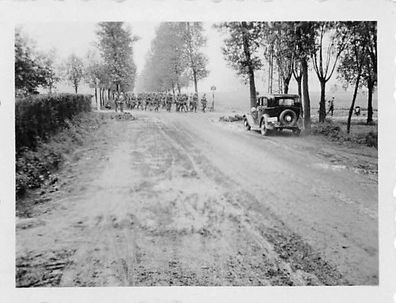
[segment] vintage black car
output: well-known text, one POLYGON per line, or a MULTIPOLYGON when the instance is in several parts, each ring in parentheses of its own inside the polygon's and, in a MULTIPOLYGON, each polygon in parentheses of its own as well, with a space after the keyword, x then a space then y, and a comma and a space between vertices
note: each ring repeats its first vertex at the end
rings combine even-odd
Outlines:
POLYGON ((300 99, 298 95, 290 94, 271 94, 271 95, 258 96, 256 107, 252 107, 249 114, 244 115, 244 123, 247 130, 255 127, 259 127, 262 135, 265 136, 274 130, 279 131, 285 129, 291 130, 295 135, 299 135, 301 131, 299 126, 300 122, 300 116, 302 112, 302 107, 300 99))

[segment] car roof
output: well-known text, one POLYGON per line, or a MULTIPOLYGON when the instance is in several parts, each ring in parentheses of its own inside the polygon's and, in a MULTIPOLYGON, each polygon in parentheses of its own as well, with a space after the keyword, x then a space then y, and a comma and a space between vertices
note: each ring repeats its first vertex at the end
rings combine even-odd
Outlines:
POLYGON ((295 94, 267 94, 259 96, 260 97, 273 98, 294 98, 298 97, 299 99, 299 95, 295 94))

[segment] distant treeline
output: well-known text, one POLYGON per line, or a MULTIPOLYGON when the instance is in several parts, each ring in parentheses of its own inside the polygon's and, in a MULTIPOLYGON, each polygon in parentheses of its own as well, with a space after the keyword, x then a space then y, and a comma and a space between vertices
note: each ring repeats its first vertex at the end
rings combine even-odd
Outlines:
POLYGON ((290 83, 292 78, 296 80, 299 94, 303 101, 304 123, 305 132, 309 133, 311 126, 311 106, 308 74, 313 70, 320 84, 319 122, 324 123, 327 115, 326 104, 326 85, 333 75, 337 73, 337 78, 342 81, 345 87, 349 86, 353 87, 348 116, 347 132, 350 131, 351 120, 359 88, 367 87, 367 124, 373 123, 373 108, 372 104, 374 90, 377 85, 377 23, 373 21, 307 21, 285 22, 225 22, 214 25, 225 35, 222 50, 224 57, 230 66, 249 84, 250 94, 250 107, 256 106, 256 93, 255 72, 264 70, 268 71, 267 83, 268 93, 288 93, 290 83))
POLYGON ((69 94, 63 94, 53 95, 31 95, 24 98, 16 99, 15 114, 15 124, 16 146, 17 153, 22 147, 34 148, 38 141, 47 139, 49 135, 53 134, 60 128, 66 125, 66 121, 70 119, 77 114, 83 112, 87 112, 91 110, 91 95, 69 94))

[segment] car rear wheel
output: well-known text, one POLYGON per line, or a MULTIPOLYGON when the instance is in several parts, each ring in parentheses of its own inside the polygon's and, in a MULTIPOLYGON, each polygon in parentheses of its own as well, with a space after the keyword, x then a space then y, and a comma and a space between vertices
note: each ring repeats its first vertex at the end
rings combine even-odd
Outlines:
POLYGON ((286 109, 280 114, 279 119, 280 123, 285 126, 295 126, 296 123, 298 118, 296 112, 290 109, 286 109))

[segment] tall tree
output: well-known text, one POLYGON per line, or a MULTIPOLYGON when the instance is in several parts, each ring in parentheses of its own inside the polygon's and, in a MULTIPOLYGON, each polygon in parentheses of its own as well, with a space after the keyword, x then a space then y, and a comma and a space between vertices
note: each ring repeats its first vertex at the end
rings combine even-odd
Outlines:
POLYGON ((85 80, 90 86, 94 88, 94 93, 95 99, 98 109, 100 108, 101 104, 101 103, 98 99, 98 92, 100 81, 101 77, 102 79, 103 64, 100 59, 100 57, 98 53, 91 49, 87 52, 85 60, 86 60, 84 77, 85 75, 85 80))
POLYGON ((364 77, 368 91, 368 103, 367 107, 368 111, 367 118, 367 123, 369 124, 373 122, 373 109, 372 100, 374 89, 377 84, 377 23, 373 21, 369 21, 362 23, 365 29, 365 33, 364 40, 365 40, 367 56, 366 60, 364 77))
POLYGON ((99 40, 98 43, 98 47, 100 51, 106 67, 109 79, 114 85, 115 90, 120 91, 124 91, 133 90, 135 84, 136 72, 136 66, 133 60, 133 43, 138 40, 138 37, 132 35, 130 29, 125 26, 123 22, 103 22, 98 24, 98 28, 97 35, 99 40))
POLYGON ((364 22, 346 22, 345 24, 352 38, 350 44, 341 57, 340 64, 337 69, 339 75, 338 77, 344 80, 348 84, 354 85, 354 90, 351 103, 349 110, 347 124, 347 133, 350 133, 351 124, 351 120, 359 87, 363 76, 365 64, 367 67, 368 54, 367 49, 368 47, 366 37, 366 30, 364 22))
POLYGON ((313 63, 313 66, 320 83, 321 89, 319 108, 319 122, 324 122, 326 115, 326 84, 332 76, 337 64, 337 62, 342 52, 345 48, 348 42, 347 28, 344 27, 341 22, 329 22, 312 22, 315 27, 315 50, 311 55, 313 63))
POLYGON ((293 74, 293 65, 295 54, 295 46, 294 27, 292 22, 269 22, 267 23, 261 23, 262 42, 264 49, 264 55, 269 63, 269 92, 272 93, 272 88, 274 65, 274 60, 276 64, 278 73, 278 82, 280 85, 280 92, 284 93, 288 93, 290 80, 293 74))
POLYGON ((189 66, 188 58, 185 51, 186 27, 185 23, 167 22, 162 22, 156 30, 156 34, 151 44, 151 49, 146 58, 146 62, 141 76, 144 89, 154 91, 166 90, 179 91, 180 93, 181 88, 188 85, 186 73, 189 66))
POLYGON ((67 59, 64 64, 64 73, 65 79, 69 81, 72 85, 74 89, 76 94, 78 93, 78 89, 83 78, 84 74, 84 67, 82 59, 73 53, 67 58, 67 59))
POLYGON ((198 81, 208 76, 208 71, 206 67, 208 62, 207 57, 199 50, 206 45, 206 39, 203 35, 203 27, 201 22, 186 22, 182 24, 185 25, 184 34, 184 51, 189 69, 190 69, 190 78, 193 80, 195 92, 198 92, 198 81))
POLYGON ((250 106, 252 107, 256 106, 256 98, 255 71, 261 68, 262 64, 257 52, 259 46, 260 34, 260 27, 258 22, 225 22, 227 23, 222 23, 215 26, 221 31, 225 32, 229 35, 224 40, 224 46, 222 49, 224 55, 230 66, 236 71, 238 75, 242 76, 245 81, 249 83, 250 93, 250 106))
POLYGON ((302 85, 303 109, 304 117, 304 129, 306 133, 310 133, 311 127, 310 102, 308 82, 308 63, 309 59, 314 52, 315 38, 315 25, 311 22, 294 22, 293 25, 294 29, 295 45, 295 58, 299 65, 301 69, 302 85))
POLYGON ((293 68, 292 73, 293 71, 293 76, 295 79, 297 83, 298 94, 300 97, 301 99, 302 95, 302 75, 301 66, 299 61, 294 59, 293 62, 293 68))
POLYGON ((34 47, 34 42, 30 40, 27 36, 23 34, 20 28, 17 28, 15 32, 15 82, 16 94, 20 94, 24 95, 33 93, 40 87, 46 87, 47 83, 48 70, 38 53, 34 47))
POLYGON ((49 51, 40 55, 42 63, 45 69, 45 71, 44 75, 46 84, 43 86, 49 89, 48 90, 49 94, 51 94, 56 85, 56 83, 60 81, 60 77, 57 70, 56 65, 56 59, 57 55, 56 48, 55 50, 54 48, 49 51))

